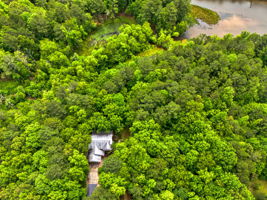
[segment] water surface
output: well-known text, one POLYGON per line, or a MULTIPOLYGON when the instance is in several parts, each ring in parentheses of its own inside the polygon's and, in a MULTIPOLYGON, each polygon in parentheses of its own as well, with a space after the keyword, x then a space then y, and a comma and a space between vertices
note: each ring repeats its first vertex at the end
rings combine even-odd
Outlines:
POLYGON ((258 1, 260 0, 253 1, 245 0, 191 0, 191 3, 197 5, 216 11, 220 15, 221 19, 218 24, 214 25, 209 25, 199 20, 199 25, 192 26, 185 34, 185 38, 190 38, 195 37, 201 34, 214 35, 222 36, 228 33, 235 35, 239 34, 243 31, 255 32, 261 34, 267 34, 267 0, 258 1))

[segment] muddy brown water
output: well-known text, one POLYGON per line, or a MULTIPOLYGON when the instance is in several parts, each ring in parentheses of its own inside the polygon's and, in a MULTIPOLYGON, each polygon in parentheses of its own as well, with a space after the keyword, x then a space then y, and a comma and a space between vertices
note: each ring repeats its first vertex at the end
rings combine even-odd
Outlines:
POLYGON ((254 33, 263 34, 267 34, 267 0, 260 0, 255 1, 243 0, 191 0, 192 4, 207 8, 216 11, 220 15, 221 19, 218 24, 214 25, 209 25, 199 20, 199 24, 192 27, 185 33, 184 38, 192 38, 197 36, 201 34, 213 35, 217 35, 221 37, 226 34, 230 33, 234 35, 238 35, 243 31, 248 31, 254 33))

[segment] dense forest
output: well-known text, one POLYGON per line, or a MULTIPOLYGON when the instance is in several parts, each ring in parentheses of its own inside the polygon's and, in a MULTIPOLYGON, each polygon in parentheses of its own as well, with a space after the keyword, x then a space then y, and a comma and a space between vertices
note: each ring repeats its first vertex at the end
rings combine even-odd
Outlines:
POLYGON ((126 193, 134 200, 241 200, 266 199, 263 193, 255 193, 259 181, 267 180, 267 36, 244 32, 238 36, 226 35, 222 38, 204 35, 188 40, 174 40, 194 23, 189 0, 44 0, 0 0, 0 200, 77 200, 81 199, 100 200, 117 200, 126 193), (112 154, 104 160, 103 166, 100 170, 100 184, 91 197, 86 197, 86 178, 89 168, 86 156, 93 131, 110 131, 111 129, 119 138, 122 131, 130 132, 130 137, 114 144, 112 154), (98 42, 89 53, 84 53, 84 43, 106 20, 115 18, 120 15, 132 17, 138 23, 122 25, 115 34, 98 42))

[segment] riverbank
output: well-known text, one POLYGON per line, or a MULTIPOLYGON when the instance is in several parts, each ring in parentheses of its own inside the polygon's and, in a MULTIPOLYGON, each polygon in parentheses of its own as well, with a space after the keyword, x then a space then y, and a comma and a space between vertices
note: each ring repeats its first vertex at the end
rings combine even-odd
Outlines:
POLYGON ((196 5, 192 5, 191 9, 192 15, 195 19, 199 19, 210 25, 213 25, 218 23, 220 19, 220 17, 218 13, 209 9, 201 7, 196 5))
POLYGON ((200 23, 195 25, 188 29, 184 36, 184 37, 188 39, 196 37, 202 34, 211 35, 216 35, 222 37, 227 34, 238 35, 245 31, 262 35, 267 33, 267 1, 258 1, 238 0, 234 1, 222 0, 191 0, 191 4, 206 8, 216 12, 220 14, 221 19, 215 26, 200 22, 200 23))

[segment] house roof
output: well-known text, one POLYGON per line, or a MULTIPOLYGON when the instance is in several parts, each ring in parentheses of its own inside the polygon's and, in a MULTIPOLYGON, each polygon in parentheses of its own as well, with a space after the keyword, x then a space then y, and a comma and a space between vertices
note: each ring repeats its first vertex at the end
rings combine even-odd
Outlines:
POLYGON ((104 151, 100 149, 96 146, 92 149, 92 153, 99 156, 104 156, 105 155, 104 151))
POLYGON ((108 133, 103 133, 103 132, 98 134, 94 133, 92 134, 91 138, 91 142, 89 146, 90 153, 89 154, 89 162, 101 162, 101 156, 104 156, 104 152, 112 150, 111 146, 113 142, 112 137, 113 137, 113 133, 112 132, 108 133))
POLYGON ((105 140, 105 141, 109 140, 107 141, 112 141, 113 134, 112 132, 108 133, 105 133, 102 132, 98 133, 93 133, 91 136, 91 140, 94 141, 105 140))
POLYGON ((90 153, 89 156, 89 162, 96 163, 100 163, 101 161, 101 156, 97 155, 93 154, 95 153, 90 153))

